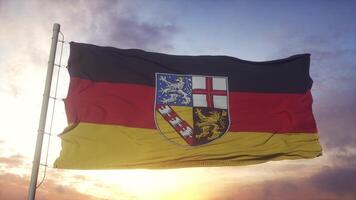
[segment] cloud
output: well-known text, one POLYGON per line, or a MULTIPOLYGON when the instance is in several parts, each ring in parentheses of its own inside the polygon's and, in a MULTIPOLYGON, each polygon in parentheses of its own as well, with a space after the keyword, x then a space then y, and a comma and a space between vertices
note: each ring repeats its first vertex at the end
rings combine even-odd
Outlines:
MULTIPOLYGON (((286 177, 257 183, 248 185, 230 185, 227 190, 220 193, 211 199, 221 199, 232 200, 237 199, 260 200, 282 200, 286 199, 291 200, 297 200, 301 199, 308 200, 336 200, 340 199, 347 200, 355 199, 356 195, 355 187, 356 189, 356 168, 346 167, 338 167, 334 168, 330 167, 326 167, 312 176, 299 178, 293 177, 286 177)), ((300 174, 300 176, 305 176, 307 175, 300 174)))
POLYGON ((162 24, 155 22, 149 22, 139 18, 139 16, 135 13, 140 12, 130 4, 126 2, 125 3, 113 1, 103 1, 100 3, 89 3, 88 6, 90 14, 89 15, 93 16, 97 13, 101 13, 100 17, 97 18, 94 23, 89 23, 89 32, 86 34, 90 35, 89 40, 108 45, 117 46, 123 48, 138 48, 158 51, 172 48, 170 41, 172 37, 177 31, 177 27, 172 24, 162 24))
MULTIPOLYGON (((329 102, 331 103, 323 106, 320 106, 319 111, 317 109, 316 113, 320 137, 320 138, 325 148, 331 149, 338 148, 339 150, 346 149, 350 147, 356 146, 356 136, 354 133, 356 129, 356 124, 354 123, 356 120, 356 112, 349 108, 353 108, 356 107, 356 105, 350 106, 351 107, 345 106, 340 107, 336 105, 332 107, 333 102, 329 102)), ((342 101, 343 96, 338 98, 333 101, 342 101)))
MULTIPOLYGON (((151 20, 139 14, 145 10, 144 6, 138 6, 132 1, 73 1, 69 0, 59 1, 0 1, 0 68, 0 92, 5 92, 22 101, 21 97, 32 97, 42 95, 44 77, 53 23, 57 22, 61 24, 65 39, 104 45, 116 46, 122 48, 140 48, 152 51, 165 51, 174 48, 172 41, 180 30, 173 21, 167 21, 161 12, 151 13, 151 20)), ((219 194, 227 198, 215 198, 219 199, 351 199, 355 199, 356 194, 351 188, 356 188, 355 179, 355 170, 350 166, 356 166, 355 156, 347 156, 350 152, 349 147, 356 146, 355 124, 356 118, 356 78, 355 45, 350 42, 355 41, 355 33, 350 30, 332 29, 321 34, 310 31, 298 30, 289 27, 286 31, 273 35, 265 35, 269 42, 276 46, 277 51, 270 56, 281 58, 296 53, 308 52, 312 53, 312 61, 311 74, 315 81, 313 92, 315 98, 314 109, 319 129, 321 141, 327 154, 332 150, 339 151, 338 155, 333 156, 331 162, 340 163, 336 166, 323 168, 317 173, 310 177, 300 178, 288 177, 243 186, 234 184, 235 180, 231 179, 232 184, 227 186, 228 190, 219 194)), ((95 199, 66 186, 58 185, 53 180, 60 181, 66 177, 58 175, 52 180, 46 180, 39 190, 38 194, 39 199, 95 199)), ((25 199, 27 192, 28 178, 12 174, 0 174, 0 199, 25 199)), ((9 157, 0 157, 0 164, 6 168, 23 168, 24 158, 20 155, 14 155, 9 157)), ((12 116, 7 112, 6 120, 11 118, 25 122, 21 117, 35 112, 18 109, 21 116, 12 116)), ((71 182, 76 185, 86 181, 86 176, 78 176, 71 182)), ((30 104, 27 98, 26 99, 28 109, 37 106, 30 104)), ((299 169, 291 169, 298 173, 303 174, 299 169)), ((32 115, 23 119, 33 119, 32 115)), ((30 126, 26 126, 26 130, 32 130, 30 126)), ((24 131, 25 138, 29 135, 24 131)), ((6 121, 2 124, 12 124, 6 121)), ((98 188, 103 187, 98 182, 98 188)), ((5 141, 0 141, 1 146, 5 141)))
MULTIPOLYGON (((31 76, 35 81, 34 85, 42 85, 45 75, 44 70, 47 62, 52 32, 52 24, 56 22, 61 24, 61 30, 64 34, 67 41, 75 41, 89 43, 106 46, 115 46, 121 48, 139 48, 152 51, 165 51, 173 48, 172 39, 179 29, 170 21, 165 20, 165 17, 158 13, 151 15, 158 20, 153 21, 139 15, 143 6, 136 6, 135 1, 45 1, 36 0, 27 2, 11 1, 7 1, 1 2, 0 11, 0 22, 2 26, 0 32, 0 81, 5 83, 0 86, 0 92, 4 92, 16 97, 20 96, 31 91, 26 82, 31 76), (33 74, 38 75, 42 72, 41 78, 34 77, 33 74)), ((69 46, 65 45, 65 53, 69 51, 69 46)), ((64 56, 63 65, 67 61, 64 56)))
POLYGON ((15 155, 8 157, 0 157, 0 165, 5 165, 5 167, 16 168, 22 166, 24 163, 24 157, 22 155, 18 154, 16 155, 15 155))
POLYGON ((62 28, 65 35, 71 40, 93 43, 98 45, 113 46, 124 48, 138 48, 157 51, 170 49, 173 48, 171 40, 179 29, 171 22, 166 21, 164 16, 160 13, 156 13, 150 17, 155 17, 155 21, 147 19, 138 14, 141 13, 142 5, 137 7, 137 3, 133 1, 111 1, 68 1, 46 2, 37 3, 42 7, 46 16, 53 19, 62 24, 62 28))
POLYGON ((356 197, 356 190, 355 192, 356 184, 356 167, 352 168, 348 167, 338 168, 334 169, 329 167, 327 167, 324 169, 319 173, 314 176, 310 179, 311 185, 326 193, 332 193, 337 195, 341 197, 345 195, 346 196, 351 196, 356 197))
MULTIPOLYGON (((170 25, 160 25, 152 24, 145 22, 141 22, 134 16, 122 18, 111 16, 114 20, 109 23, 114 23, 112 24, 103 26, 109 27, 109 33, 106 38, 103 32, 100 37, 104 36, 109 42, 122 45, 126 47, 133 48, 138 48, 159 51, 161 51, 173 48, 169 41, 177 30, 176 26, 170 25)), ((103 28, 104 31, 107 28, 103 28)), ((95 37, 98 38, 98 36, 95 37)))
MULTIPOLYGON (((26 199, 28 190, 28 186, 29 182, 28 178, 20 176, 13 174, 8 173, 4 174, 0 174, 0 199, 5 200, 19 200, 26 199)), ((49 199, 54 200, 60 200, 64 199, 69 200, 77 200, 86 199, 84 200, 99 199, 96 197, 90 196, 79 192, 68 186, 59 185, 51 181, 46 181, 46 183, 37 190, 36 195, 36 199, 41 200, 49 199)))

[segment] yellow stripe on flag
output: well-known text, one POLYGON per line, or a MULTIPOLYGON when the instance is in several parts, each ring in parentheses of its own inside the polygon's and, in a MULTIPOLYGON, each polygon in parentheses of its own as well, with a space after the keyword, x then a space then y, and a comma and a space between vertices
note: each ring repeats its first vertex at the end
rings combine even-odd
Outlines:
POLYGON ((84 169, 103 169, 126 168, 166 168, 187 167, 220 166, 227 166, 255 164, 273 160, 309 158, 313 158, 321 155, 321 147, 318 141, 318 135, 309 133, 287 134, 278 134, 254 132, 228 132, 221 138, 204 145, 194 147, 190 146, 182 146, 169 141, 165 138, 156 130, 152 129, 132 128, 123 126, 86 123, 80 123, 60 136, 62 140, 62 150, 59 157, 55 162, 54 167, 59 168, 84 169))

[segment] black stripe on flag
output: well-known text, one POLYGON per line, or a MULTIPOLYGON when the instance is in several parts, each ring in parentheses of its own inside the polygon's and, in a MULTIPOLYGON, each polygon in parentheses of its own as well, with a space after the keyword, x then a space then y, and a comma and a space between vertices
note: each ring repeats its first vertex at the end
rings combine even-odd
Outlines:
POLYGON ((136 49, 121 49, 110 47, 103 47, 87 44, 71 42, 70 57, 68 62, 69 72, 71 76, 90 80, 97 82, 129 83, 146 85, 154 87, 155 81, 155 72, 164 73, 217 76, 228 76, 229 91, 250 92, 275 93, 304 93, 312 87, 312 80, 309 75, 310 54, 299 54, 284 59, 261 62, 257 62, 247 61, 232 57, 226 56, 190 56, 170 55, 158 53, 148 52, 136 49))

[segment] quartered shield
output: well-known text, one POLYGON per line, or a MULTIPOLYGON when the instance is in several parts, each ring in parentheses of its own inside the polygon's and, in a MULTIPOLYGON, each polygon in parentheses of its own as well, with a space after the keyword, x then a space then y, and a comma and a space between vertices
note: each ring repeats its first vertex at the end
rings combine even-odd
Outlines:
POLYGON ((230 122, 228 108, 228 78, 219 76, 188 75, 184 75, 160 73, 156 73, 155 117, 156 127, 167 139, 177 144, 183 145, 196 146, 211 142, 223 136, 228 130, 230 122))

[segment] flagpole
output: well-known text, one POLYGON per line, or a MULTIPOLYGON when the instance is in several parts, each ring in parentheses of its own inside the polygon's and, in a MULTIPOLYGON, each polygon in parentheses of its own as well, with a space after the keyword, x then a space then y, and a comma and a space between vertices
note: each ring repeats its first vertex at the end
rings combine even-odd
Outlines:
POLYGON ((37 186, 37 181, 40 164, 43 139, 44 135, 46 122, 48 105, 49 101, 51 86, 53 72, 54 68, 55 58, 58 40, 58 36, 60 31, 60 25, 56 23, 53 26, 53 32, 49 58, 47 72, 43 97, 40 117, 39 126, 35 150, 33 163, 31 177, 28 194, 28 200, 34 200, 37 186))

